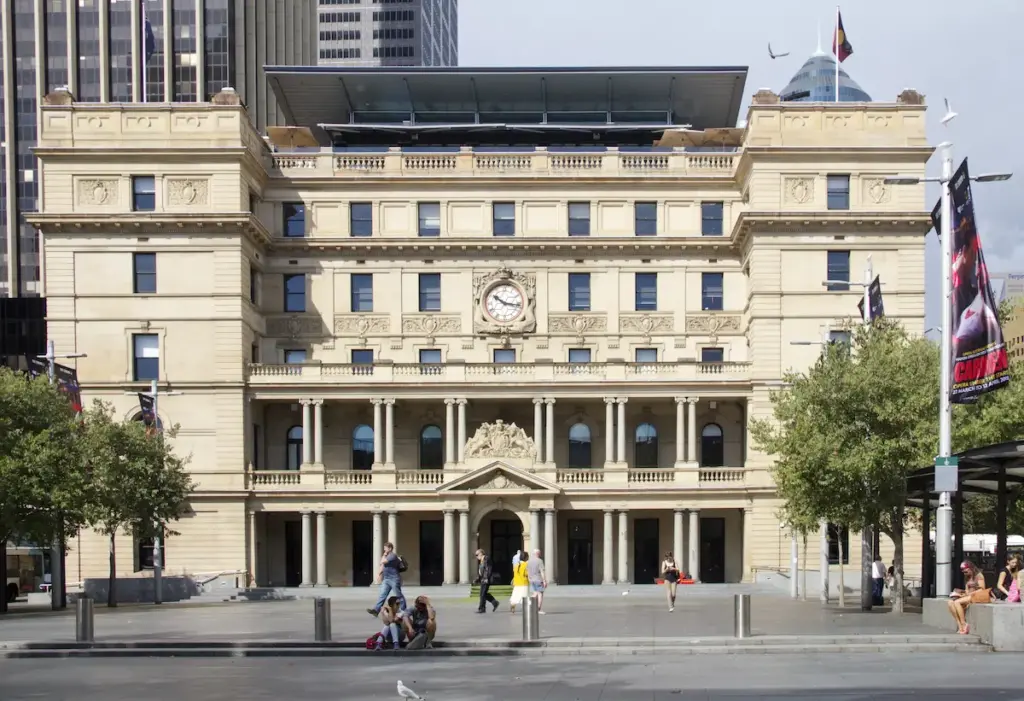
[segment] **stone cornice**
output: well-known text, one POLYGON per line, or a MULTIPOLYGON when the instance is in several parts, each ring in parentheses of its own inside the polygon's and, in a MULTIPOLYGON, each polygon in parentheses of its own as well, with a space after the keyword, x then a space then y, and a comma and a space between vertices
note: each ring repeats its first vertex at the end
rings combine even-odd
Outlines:
POLYGON ((906 233, 924 235, 932 226, 930 212, 923 211, 911 212, 863 212, 844 210, 840 211, 799 211, 741 212, 734 226, 732 239, 740 246, 744 245, 752 233, 789 234, 801 235, 826 233, 836 234, 906 233), (829 232, 821 231, 826 226, 829 232))
POLYGON ((25 215, 26 221, 37 229, 47 234, 72 234, 96 231, 108 234, 144 235, 175 234, 234 235, 240 233, 246 235, 255 243, 266 246, 271 243, 271 233, 255 216, 247 212, 230 213, 132 212, 97 213, 79 212, 57 213, 34 213, 25 215))

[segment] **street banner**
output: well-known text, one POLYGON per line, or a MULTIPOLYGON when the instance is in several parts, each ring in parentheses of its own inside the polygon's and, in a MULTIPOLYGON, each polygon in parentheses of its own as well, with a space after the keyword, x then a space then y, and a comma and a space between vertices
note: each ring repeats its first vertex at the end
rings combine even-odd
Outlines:
POLYGON ((941 242, 942 233, 941 224, 941 199, 936 204, 931 213, 931 219, 935 233, 941 242))
POLYGON ((79 384, 78 382, 76 369, 55 363, 54 368, 55 378, 58 390, 67 396, 73 408, 77 413, 81 413, 83 409, 79 384))
MULTIPOLYGON (((869 286, 870 315, 870 319, 876 319, 884 316, 884 307, 880 283, 880 276, 876 276, 869 286)), ((864 310, 864 302, 863 297, 858 303, 858 307, 862 319, 865 319, 864 310)))
POLYGON ((155 404, 153 396, 142 393, 138 394, 140 408, 142 415, 142 419, 147 435, 154 435, 157 430, 157 424, 155 412, 155 404))
POLYGON ((1007 353, 976 224, 967 158, 954 173, 951 185, 953 237, 952 242, 952 293, 950 302, 952 317, 952 370, 950 402, 962 404, 972 403, 982 394, 1006 386, 1010 380, 1007 353))
POLYGON ((28 371, 31 378, 35 378, 41 376, 48 377, 49 371, 48 361, 44 358, 33 356, 28 357, 28 371))

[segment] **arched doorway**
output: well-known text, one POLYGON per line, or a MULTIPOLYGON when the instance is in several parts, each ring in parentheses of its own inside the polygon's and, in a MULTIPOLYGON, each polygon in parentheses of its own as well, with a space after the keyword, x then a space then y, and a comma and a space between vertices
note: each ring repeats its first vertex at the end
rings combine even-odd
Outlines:
POLYGON ((524 549, 523 534, 523 522, 517 514, 508 510, 495 510, 485 515, 481 520, 478 531, 479 537, 479 547, 483 548, 492 559, 493 573, 492 583, 503 585, 511 584, 512 574, 512 559, 516 551, 524 549))

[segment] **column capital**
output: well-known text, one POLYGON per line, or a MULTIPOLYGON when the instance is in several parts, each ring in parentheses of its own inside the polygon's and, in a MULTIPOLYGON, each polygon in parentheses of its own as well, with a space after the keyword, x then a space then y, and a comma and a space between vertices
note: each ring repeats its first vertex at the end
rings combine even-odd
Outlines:
POLYGON ((686 400, 689 404, 695 405, 699 402, 699 398, 697 397, 687 397, 686 400))
POLYGON ((745 514, 749 514, 753 512, 754 508, 755 507, 749 506, 743 508, 743 510, 745 514))
POLYGON ((452 398, 446 398, 443 403, 447 406, 451 406, 456 404, 456 400, 452 398))
POLYGON ((372 405, 377 406, 384 404, 384 400, 379 398, 371 398, 370 401, 372 405))
POLYGON ((469 509, 459 509, 456 511, 458 511, 460 515, 466 515, 468 518, 469 513, 469 509))
POLYGON ((531 514, 536 513, 540 514, 539 513, 543 511, 545 509, 537 508, 530 508, 529 511, 531 514))
POLYGON ((685 515, 689 510, 685 508, 676 508, 678 509, 674 509, 674 513, 678 514, 685 515))
POLYGON ((383 400, 385 405, 393 406, 396 402, 396 398, 387 398, 383 400))
POLYGON ((604 514, 609 515, 613 515, 616 511, 615 509, 611 508, 607 508, 603 510, 604 514))
POLYGON ((552 405, 556 404, 556 399, 552 397, 545 397, 543 400, 545 404, 552 405))
POLYGON ((456 398, 455 402, 460 405, 467 405, 468 403, 468 399, 466 398, 456 398))
POLYGON ((692 508, 688 509, 691 515, 699 514, 701 510, 698 508, 692 508))
POLYGON ((624 397, 619 397, 615 399, 616 402, 620 404, 625 404, 629 402, 628 398, 624 397))
POLYGON ((454 514, 456 510, 454 509, 443 509, 442 512, 445 515, 450 515, 454 514))
POLYGON ((250 519, 256 518, 255 517, 257 512, 254 510, 250 509, 249 511, 248 509, 248 515, 250 519))
POLYGON ((327 513, 326 510, 318 510, 315 512, 318 517, 326 517, 327 513))
POLYGON ((616 403, 617 399, 613 397, 604 397, 604 403, 607 405, 611 405, 616 403))
POLYGON ((542 405, 546 403, 546 400, 543 398, 534 398, 531 402, 535 405, 542 405))
POLYGON ((689 402, 689 398, 687 397, 682 397, 676 396, 678 397, 674 397, 674 399, 675 403, 680 405, 689 402))
POLYGON ((300 405, 305 406, 311 406, 313 401, 314 400, 308 399, 299 399, 298 401, 300 405))
POLYGON ((324 403, 324 399, 320 398, 321 399, 314 399, 310 400, 310 403, 314 406, 322 406, 324 403))
POLYGON ((396 518, 399 514, 400 513, 396 510, 388 510, 386 513, 390 516, 396 516, 396 518))
POLYGON ((553 507, 549 508, 545 508, 542 510, 546 513, 557 513, 557 509, 553 507))
POLYGON ((303 518, 307 518, 312 514, 311 510, 307 509, 302 509, 304 510, 300 510, 300 514, 303 518))

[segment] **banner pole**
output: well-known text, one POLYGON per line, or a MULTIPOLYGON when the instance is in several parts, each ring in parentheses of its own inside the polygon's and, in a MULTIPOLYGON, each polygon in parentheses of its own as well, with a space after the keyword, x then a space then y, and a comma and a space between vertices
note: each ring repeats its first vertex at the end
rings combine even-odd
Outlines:
MULTIPOLYGON (((953 172, 951 143, 946 142, 943 149, 942 175, 940 179, 941 193, 941 222, 942 292, 940 362, 940 415, 939 458, 951 456, 951 406, 950 401, 952 337, 952 212, 950 186, 953 172)), ((935 589, 937 598, 948 596, 952 586, 952 521, 951 492, 941 492, 936 517, 936 574, 935 589)))

